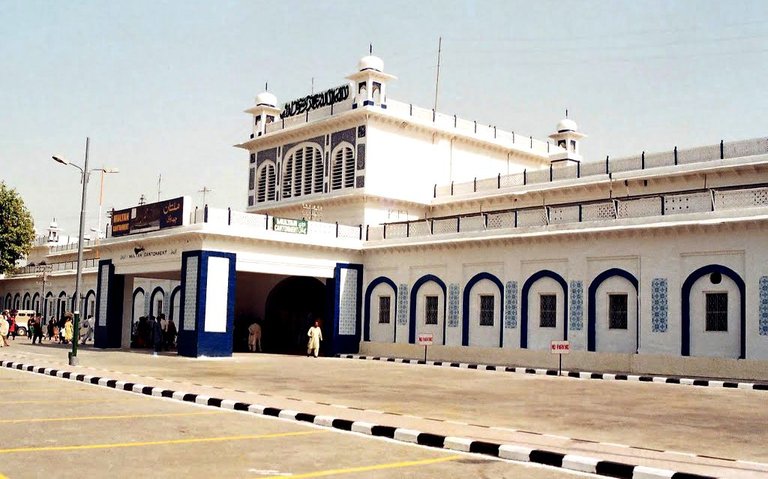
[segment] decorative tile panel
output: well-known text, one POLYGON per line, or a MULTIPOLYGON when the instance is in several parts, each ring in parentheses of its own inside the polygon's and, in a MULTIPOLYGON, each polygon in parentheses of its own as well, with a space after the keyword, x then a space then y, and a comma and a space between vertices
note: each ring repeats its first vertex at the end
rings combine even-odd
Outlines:
POLYGON ((654 278, 651 283, 652 295, 652 332, 666 332, 668 328, 668 283, 666 278, 654 278))
POLYGON ((408 284, 400 284, 398 288, 397 307, 397 321, 399 325, 406 325, 408 321, 408 305, 409 301, 408 292, 408 284))
POLYGON ((352 128, 341 131, 332 133, 331 135, 330 148, 332 150, 336 148, 340 143, 345 142, 355 145, 355 130, 356 129, 352 128))
POLYGON ((260 167, 265 161, 269 161, 276 162, 277 160, 277 148, 272 148, 262 151, 258 152, 257 156, 256 167, 260 167))
POLYGON ((365 153, 366 151, 365 144, 358 144, 357 147, 357 170, 361 170, 365 169, 366 161, 365 153))
POLYGON ((579 331, 583 329, 583 281, 579 280, 575 280, 570 282, 571 298, 569 316, 570 324, 569 328, 573 331, 579 331))
POLYGON ((505 329, 513 329, 517 327, 518 292, 518 285, 516 281, 508 281, 505 285, 504 325, 505 329))
POLYGON ((184 312, 184 316, 183 329, 187 331, 194 331, 196 323, 197 301, 197 285, 198 257, 193 256, 187 258, 187 266, 184 287, 185 285, 184 312))
POLYGON ((459 327, 459 298, 460 290, 459 285, 455 283, 450 283, 448 289, 448 320, 447 327, 459 327))
POLYGON ((109 266, 105 265, 100 268, 100 299, 99 310, 97 316, 97 326, 106 326, 106 322, 108 307, 109 279, 109 266))
POLYGON ((356 319, 357 303, 357 283, 358 271, 354 269, 344 268, 340 269, 339 314, 339 335, 355 335, 357 323, 356 319))
POLYGON ((364 125, 360 125, 358 128, 357 133, 358 131, 358 137, 362 138, 366 136, 366 126, 364 125))
POLYGON ((365 176, 360 175, 362 176, 356 176, 356 183, 355 187, 358 188, 364 188, 365 184, 365 176))
POLYGON ((762 276, 759 281, 759 335, 768 336, 768 276, 762 276))

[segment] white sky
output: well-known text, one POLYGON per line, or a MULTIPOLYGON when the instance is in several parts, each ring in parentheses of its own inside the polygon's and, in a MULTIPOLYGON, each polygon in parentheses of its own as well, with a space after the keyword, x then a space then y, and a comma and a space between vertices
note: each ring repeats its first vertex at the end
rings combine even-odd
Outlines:
MULTIPOLYGON (((51 155, 57 154, 82 165, 86 136, 91 138, 90 167, 118 167, 122 172, 106 178, 104 209, 132 207, 143 192, 151 202, 157 200, 158 176, 162 175, 161 200, 188 194, 200 205, 204 185, 214 191, 205 198, 212 207, 244 209, 247 201, 248 153, 231 146, 248 138, 251 118, 244 113, 267 82, 280 103, 308 94, 313 77, 316 91, 342 84, 372 42, 375 54, 383 58, 386 71, 400 77, 388 90, 391 98, 430 108, 433 101, 438 37, 443 37, 439 111, 545 140, 567 108, 587 137, 581 148, 587 160, 694 146, 768 135, 765 118, 768 107, 768 3, 764 1, 401 1, 68 1, 0 0, 0 178, 22 195, 41 231, 55 217, 66 233, 76 234, 80 197, 77 170, 52 162, 51 155)), ((95 175, 90 182, 87 229, 96 225, 100 179, 95 175)))

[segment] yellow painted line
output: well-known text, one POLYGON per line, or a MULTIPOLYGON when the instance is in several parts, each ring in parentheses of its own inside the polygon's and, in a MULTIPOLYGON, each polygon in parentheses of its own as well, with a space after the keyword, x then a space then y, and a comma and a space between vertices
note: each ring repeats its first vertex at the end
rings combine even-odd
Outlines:
POLYGON ((289 476, 267 476, 262 479, 275 479, 289 477, 292 479, 311 478, 335 475, 391 469, 420 466, 435 464, 455 460, 463 456, 455 455, 440 458, 414 461, 408 461, 393 463, 379 464, 367 466, 362 466, 356 467, 312 472, 300 474, 292 474, 289 476))
POLYGON ((172 445, 202 443, 234 441, 242 440, 263 439, 298 436, 322 433, 328 431, 316 431, 307 431, 252 435, 243 435, 218 437, 181 439, 139 442, 101 444, 62 446, 34 447, 28 447, 0 449, 0 454, 18 453, 63 451, 104 449, 153 446, 162 445, 172 445))
POLYGON ((125 415, 78 416, 72 417, 35 418, 23 419, 0 419, 0 424, 30 423, 31 422, 50 422, 65 421, 67 422, 79 420, 98 420, 121 419, 147 418, 162 417, 168 417, 189 416, 202 415, 223 414, 223 411, 204 411, 200 412, 178 413, 163 413, 147 414, 125 415))
POLYGON ((46 404, 53 403, 57 404, 68 403, 108 403, 137 400, 146 396, 137 396, 134 398, 110 399, 109 400, 101 399, 77 400, 61 400, 57 399, 49 400, 32 400, 0 401, 1 405, 16 404, 46 404))
POLYGON ((0 479, 9 479, 9 478, 1 473, 0 474, 0 479))

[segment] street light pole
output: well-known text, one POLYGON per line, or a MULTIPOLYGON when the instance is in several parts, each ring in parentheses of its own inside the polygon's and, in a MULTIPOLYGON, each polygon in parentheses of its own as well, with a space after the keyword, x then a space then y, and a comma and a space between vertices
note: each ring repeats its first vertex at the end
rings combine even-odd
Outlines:
MULTIPOLYGON (((89 149, 89 139, 87 136, 86 141, 84 164, 82 168, 75 164, 56 156, 51 157, 56 161, 65 165, 70 165, 80 170, 81 174, 82 192, 78 242, 77 263, 75 293, 75 303, 72 350, 69 354, 69 365, 74 366, 78 365, 77 353, 79 338, 80 315, 83 308, 81 289, 84 232, 87 198, 87 187, 91 170, 88 169, 89 149)), ((102 174, 107 173, 117 173, 118 169, 109 169, 101 168, 102 174)))
POLYGON ((75 292, 76 303, 74 314, 74 323, 72 343, 72 351, 69 356, 69 366, 75 366, 78 364, 77 353, 77 349, 79 342, 79 334, 80 314, 82 310, 82 304, 81 291, 83 248, 85 219, 86 209, 87 187, 90 173, 88 169, 89 149, 89 139, 87 136, 86 141, 84 164, 82 171, 82 193, 78 242, 77 265, 75 292))

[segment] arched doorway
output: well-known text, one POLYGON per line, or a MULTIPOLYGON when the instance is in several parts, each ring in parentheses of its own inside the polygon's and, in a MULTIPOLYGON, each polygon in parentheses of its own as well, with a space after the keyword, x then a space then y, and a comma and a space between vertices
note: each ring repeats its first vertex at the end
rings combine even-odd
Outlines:
POLYGON ((307 338, 307 331, 316 318, 320 318, 324 342, 321 343, 321 354, 332 351, 333 326, 332 321, 326 317, 327 306, 326 299, 327 294, 325 285, 316 278, 306 277, 291 277, 280 282, 272 289, 267 298, 264 318, 262 328, 263 333, 262 344, 265 352, 287 354, 306 354, 307 338))

